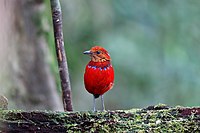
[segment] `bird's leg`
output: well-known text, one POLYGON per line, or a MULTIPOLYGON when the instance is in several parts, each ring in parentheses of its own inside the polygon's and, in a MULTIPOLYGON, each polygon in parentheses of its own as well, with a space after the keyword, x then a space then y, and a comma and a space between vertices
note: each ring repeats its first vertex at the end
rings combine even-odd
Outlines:
POLYGON ((102 107, 102 111, 104 111, 105 110, 104 99, 102 94, 101 97, 102 107))
POLYGON ((95 113, 96 109, 96 99, 94 95, 93 97, 93 110, 95 113))

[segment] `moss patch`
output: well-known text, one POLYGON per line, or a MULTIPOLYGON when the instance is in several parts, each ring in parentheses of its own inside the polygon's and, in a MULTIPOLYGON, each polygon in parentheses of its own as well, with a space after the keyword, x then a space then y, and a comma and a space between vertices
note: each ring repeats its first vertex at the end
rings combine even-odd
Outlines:
POLYGON ((114 111, 94 112, 60 112, 40 111, 36 111, 28 112, 17 110, 1 110, 0 113, 0 131, 23 131, 60 132, 96 132, 158 132, 189 132, 200 131, 200 108, 194 108, 176 107, 172 108, 159 104, 161 105, 152 106, 142 109, 138 109, 114 111))

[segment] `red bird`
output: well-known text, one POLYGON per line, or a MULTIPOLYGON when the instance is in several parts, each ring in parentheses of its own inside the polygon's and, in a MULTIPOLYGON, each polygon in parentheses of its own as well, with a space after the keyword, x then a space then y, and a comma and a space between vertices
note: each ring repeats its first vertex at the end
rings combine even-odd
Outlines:
POLYGON ((90 93, 93 94, 94 98, 93 103, 93 108, 95 112, 96 110, 95 99, 101 96, 102 108, 102 110, 105 110, 103 95, 106 92, 112 88, 114 84, 114 70, 111 63, 111 59, 109 54, 103 47, 97 46, 93 46, 89 51, 85 51, 84 54, 86 54, 90 55, 91 59, 91 61, 86 65, 84 77, 84 82, 86 90, 90 93))

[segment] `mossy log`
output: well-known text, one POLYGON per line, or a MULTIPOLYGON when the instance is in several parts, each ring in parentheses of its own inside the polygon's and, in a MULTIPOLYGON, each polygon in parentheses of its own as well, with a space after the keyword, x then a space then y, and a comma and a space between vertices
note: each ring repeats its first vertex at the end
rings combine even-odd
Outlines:
POLYGON ((165 105, 160 104, 155 106, 150 106, 146 108, 140 109, 125 110, 96 112, 88 111, 90 112, 61 112, 39 111, 33 111, 29 112, 18 110, 0 110, 0 132, 61 132, 122 132, 141 132, 139 133, 148 132, 195 132, 200 131, 200 108, 196 107, 192 108, 182 107, 169 107, 165 105))

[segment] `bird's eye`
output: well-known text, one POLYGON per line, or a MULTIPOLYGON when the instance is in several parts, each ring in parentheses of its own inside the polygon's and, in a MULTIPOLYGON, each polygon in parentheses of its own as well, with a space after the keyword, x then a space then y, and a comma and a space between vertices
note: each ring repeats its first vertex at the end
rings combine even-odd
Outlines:
POLYGON ((99 54, 102 52, 98 51, 95 53, 99 54))

